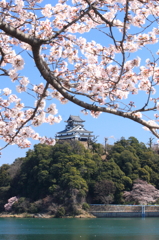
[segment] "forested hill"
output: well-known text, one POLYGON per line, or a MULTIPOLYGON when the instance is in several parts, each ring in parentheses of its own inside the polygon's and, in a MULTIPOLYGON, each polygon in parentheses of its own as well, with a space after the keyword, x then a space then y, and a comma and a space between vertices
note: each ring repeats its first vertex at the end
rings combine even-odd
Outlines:
POLYGON ((0 168, 0 211, 4 211, 4 206, 9 198, 16 196, 19 200, 14 203, 10 211, 21 212, 28 212, 33 213, 43 211, 47 211, 50 213, 56 213, 58 206, 62 207, 64 212, 77 212, 76 205, 82 203, 86 207, 88 203, 113 203, 117 204, 125 203, 123 196, 123 192, 132 190, 133 182, 136 179, 140 179, 152 184, 159 189, 159 154, 152 149, 147 147, 143 143, 139 143, 136 138, 131 137, 127 140, 123 138, 112 146, 108 146, 107 153, 107 157, 105 157, 105 150, 101 144, 92 143, 89 149, 85 149, 83 145, 77 141, 58 143, 54 147, 40 144, 35 145, 33 150, 28 151, 25 158, 19 158, 11 165, 4 164, 0 168))

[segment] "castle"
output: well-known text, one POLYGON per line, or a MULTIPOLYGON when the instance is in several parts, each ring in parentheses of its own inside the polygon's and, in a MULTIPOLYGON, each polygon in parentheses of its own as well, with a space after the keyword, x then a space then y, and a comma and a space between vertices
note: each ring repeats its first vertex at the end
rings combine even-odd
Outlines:
POLYGON ((84 127, 83 122, 86 122, 83 120, 78 116, 76 116, 70 115, 70 116, 67 121, 65 121, 67 124, 65 128, 65 130, 58 132, 57 133, 55 137, 56 139, 61 140, 77 140, 82 142, 86 142, 94 137, 95 136, 91 134, 94 132, 86 130, 84 127))

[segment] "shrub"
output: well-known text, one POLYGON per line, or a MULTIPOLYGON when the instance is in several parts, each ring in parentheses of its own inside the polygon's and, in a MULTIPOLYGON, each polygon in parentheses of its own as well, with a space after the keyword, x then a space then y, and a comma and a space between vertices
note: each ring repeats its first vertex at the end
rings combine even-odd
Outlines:
POLYGON ((86 211, 89 210, 90 207, 88 203, 85 202, 84 204, 83 202, 82 209, 86 211))
POLYGON ((78 193, 78 196, 81 197, 85 197, 86 196, 86 192, 82 189, 80 189, 78 193))
POLYGON ((64 207, 60 207, 60 209, 59 207, 56 213, 56 217, 60 218, 64 216, 65 214, 65 208, 64 207))
POLYGON ((14 212, 19 213, 28 212, 29 206, 30 208, 30 204, 29 200, 23 197, 22 197, 18 199, 18 202, 15 202, 12 207, 12 208, 14 212))
POLYGON ((30 213, 38 213, 39 211, 39 210, 36 204, 35 203, 31 203, 29 208, 28 211, 30 213))

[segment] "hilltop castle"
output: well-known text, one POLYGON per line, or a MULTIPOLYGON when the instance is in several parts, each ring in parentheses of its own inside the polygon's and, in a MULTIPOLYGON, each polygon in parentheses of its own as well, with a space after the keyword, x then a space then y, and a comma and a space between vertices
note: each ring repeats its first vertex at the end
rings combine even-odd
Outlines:
POLYGON ((94 137, 95 136, 91 134, 94 132, 86 130, 84 127, 83 122, 86 122, 83 120, 78 116, 76 116, 70 115, 70 116, 67 121, 65 121, 67 124, 65 128, 65 130, 58 132, 57 133, 55 137, 59 140, 77 140, 82 142, 86 142, 94 137))

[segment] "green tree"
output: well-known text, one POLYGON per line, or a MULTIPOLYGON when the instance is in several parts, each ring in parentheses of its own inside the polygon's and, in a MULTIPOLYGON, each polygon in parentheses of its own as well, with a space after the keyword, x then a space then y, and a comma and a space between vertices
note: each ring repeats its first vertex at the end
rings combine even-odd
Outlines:
POLYGON ((114 199, 115 187, 114 183, 111 181, 106 180, 102 180, 102 181, 96 183, 94 187, 94 191, 96 196, 96 200, 99 200, 101 204, 102 203, 107 204, 112 203, 114 199))

